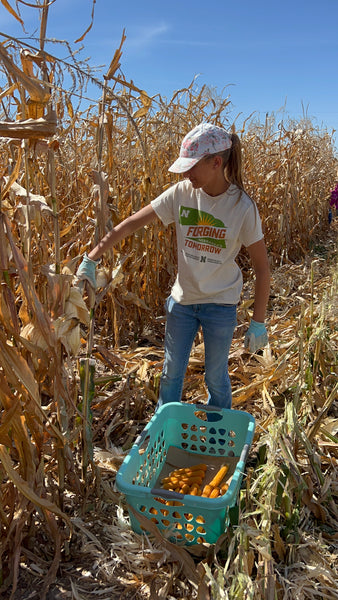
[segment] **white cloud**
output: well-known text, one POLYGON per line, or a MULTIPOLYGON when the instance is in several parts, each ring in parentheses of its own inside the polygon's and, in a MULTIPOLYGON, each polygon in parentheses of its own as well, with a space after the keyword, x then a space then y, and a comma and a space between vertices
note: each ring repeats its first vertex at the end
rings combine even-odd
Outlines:
POLYGON ((167 33, 170 29, 168 25, 163 23, 161 24, 155 24, 152 26, 136 28, 129 37, 128 33, 128 29, 126 29, 126 46, 131 49, 135 50, 136 49, 140 50, 148 48, 153 42, 157 42, 160 37, 167 33))

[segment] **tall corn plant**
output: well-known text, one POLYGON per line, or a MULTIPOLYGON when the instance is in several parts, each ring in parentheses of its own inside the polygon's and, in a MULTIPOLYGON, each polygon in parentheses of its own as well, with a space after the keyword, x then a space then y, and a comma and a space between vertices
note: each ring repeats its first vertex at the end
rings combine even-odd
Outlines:
MULTIPOLYGON (((45 582, 45 591, 55 575, 61 550, 70 534, 70 522, 63 512, 65 488, 84 500, 88 493, 87 467, 90 461, 94 471, 91 425, 91 403, 94 387, 92 358, 81 360, 79 369, 81 398, 79 402, 75 376, 69 358, 77 354, 80 346, 80 321, 89 328, 87 356, 92 352, 93 324, 79 290, 71 286, 75 260, 62 260, 61 240, 66 238, 66 246, 74 242, 72 227, 78 220, 79 214, 76 206, 69 226, 64 204, 58 200, 64 194, 66 202, 71 200, 72 180, 79 191, 78 181, 83 182, 83 175, 79 169, 75 181, 69 171, 69 179, 61 177, 57 186, 57 171, 62 172, 68 157, 63 156, 60 141, 68 134, 60 126, 57 139, 50 143, 42 138, 34 117, 47 119, 43 132, 47 136, 52 100, 49 93, 48 77, 39 83, 30 58, 25 53, 22 72, 3 47, 1 53, 9 83, 5 96, 12 100, 15 90, 19 92, 22 121, 12 127, 4 123, 1 128, 12 137, 11 158, 15 165, 9 169, 3 192, 4 200, 1 204, 1 268, 5 284, 1 289, 1 322, 6 334, 1 336, 2 420, 2 478, 7 489, 10 480, 15 490, 8 508, 5 494, 2 499, 2 538, 1 555, 5 560, 1 581, 6 589, 11 582, 14 595, 17 580, 21 543, 27 529, 36 518, 35 511, 40 509, 55 545, 55 556, 45 582), (32 503, 29 511, 23 512, 19 521, 13 518, 22 496, 32 503), (58 485, 46 476, 44 459, 47 451, 58 485), (83 482, 79 478, 74 458, 74 447, 82 468, 83 482), (17 434, 12 422, 16 416, 21 420, 17 434), (24 138, 23 150, 14 142, 24 138), (16 181, 22 173, 25 188, 16 181), (26 124, 26 116, 34 119, 26 124), (27 439, 27 449, 23 443, 22 439, 27 439), (59 525, 52 514, 61 520, 59 525), (16 463, 20 476, 16 475, 16 463)), ((88 209, 94 211, 101 236, 106 209, 101 176, 102 141, 101 137, 98 152, 99 194, 93 193, 88 209)), ((68 131, 75 126, 75 115, 67 97, 65 103, 71 122, 68 131)), ((43 9, 41 32, 46 31, 47 3, 43 9)), ((59 100, 57 106, 58 115, 64 114, 59 100)), ((92 188, 86 173, 85 189, 92 188)), ((47 64, 43 63, 43 73, 48 75, 47 64)), ((8 165, 5 159, 2 168, 4 174, 8 165)), ((114 72, 115 57, 109 70, 114 72)), ((74 141, 74 156, 79 151, 74 141)), ((90 139, 95 142, 95 130, 90 139)), ((90 297, 92 314, 94 304, 90 297)), ((85 219, 88 211, 84 208, 85 219)))
MULTIPOLYGON (((1 45, 1 57, 8 79, 8 87, 3 96, 12 101, 18 93, 21 120, 0 125, 11 139, 10 155, 13 166, 1 163, 2 175, 7 171, 8 175, 2 188, 0 220, 1 236, 0 265, 3 284, 0 291, 1 399, 0 453, 1 463, 1 512, 0 581, 2 591, 12 585, 12 597, 15 593, 23 538, 42 522, 54 545, 54 557, 45 581, 44 595, 55 576, 63 549, 71 531, 71 523, 64 511, 64 493, 66 486, 81 497, 84 493, 73 457, 73 448, 77 441, 77 431, 71 429, 70 423, 74 416, 74 402, 76 391, 65 358, 73 354, 78 345, 80 320, 87 322, 87 311, 80 294, 70 288, 71 276, 69 272, 61 272, 60 229, 59 223, 60 209, 57 198, 55 164, 56 142, 49 144, 43 138, 56 132, 51 120, 51 103, 47 61, 37 61, 45 76, 39 81, 34 70, 35 57, 22 51, 22 70, 17 65, 5 48, 1 45), (49 253, 54 257, 54 264, 43 264, 49 253), (52 469, 46 472, 46 454, 50 457, 52 469), (33 188, 43 191, 44 195, 30 192, 33 188), (24 139, 21 149, 15 142, 24 139), (19 176, 25 187, 17 183, 19 176)), ((40 48, 42 52, 48 7, 47 2, 42 8, 40 48)))

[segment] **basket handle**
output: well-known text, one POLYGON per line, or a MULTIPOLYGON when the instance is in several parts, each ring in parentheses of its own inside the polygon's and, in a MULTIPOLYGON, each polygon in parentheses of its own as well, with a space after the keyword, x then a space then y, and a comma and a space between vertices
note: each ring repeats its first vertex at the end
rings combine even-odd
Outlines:
POLYGON ((247 457, 249 453, 250 448, 250 444, 246 443, 245 443, 242 450, 239 460, 240 462, 242 461, 245 465, 247 458, 247 457))
POLYGON ((214 411, 220 412, 223 409, 219 407, 214 405, 210 405, 199 403, 197 403, 193 406, 195 406, 197 410, 214 411))
POLYGON ((153 496, 157 496, 162 497, 168 499, 175 499, 183 501, 182 500, 182 496, 185 494, 182 494, 161 488, 152 488, 150 491, 153 496))
POLYGON ((134 443, 134 446, 138 446, 138 447, 139 453, 141 449, 144 451, 145 451, 148 445, 150 437, 149 433, 147 429, 144 429, 139 435, 136 439, 134 443), (141 448, 144 443, 144 442, 148 437, 147 443, 144 448, 141 448))

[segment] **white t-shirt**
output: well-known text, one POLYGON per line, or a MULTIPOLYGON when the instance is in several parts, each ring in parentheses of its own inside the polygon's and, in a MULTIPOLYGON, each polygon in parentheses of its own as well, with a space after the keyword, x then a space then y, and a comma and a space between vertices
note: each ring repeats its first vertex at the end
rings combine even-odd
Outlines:
POLYGON ((246 247, 263 238, 261 223, 257 208, 251 199, 235 185, 231 185, 225 193, 215 197, 210 196, 201 189, 194 189, 189 180, 184 180, 171 187, 151 202, 152 207, 165 226, 175 222, 177 235, 178 261, 178 271, 176 280, 171 291, 173 299, 182 304, 216 303, 223 304, 238 304, 243 283, 241 271, 235 260, 242 245, 246 247))

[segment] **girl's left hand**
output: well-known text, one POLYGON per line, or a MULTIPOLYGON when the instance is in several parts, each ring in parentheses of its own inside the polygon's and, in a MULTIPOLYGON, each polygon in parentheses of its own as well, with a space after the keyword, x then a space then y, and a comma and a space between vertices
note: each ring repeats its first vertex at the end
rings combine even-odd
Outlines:
POLYGON ((258 322, 252 319, 249 327, 245 335, 244 346, 249 349, 249 351, 253 353, 260 349, 264 348, 268 343, 268 337, 266 328, 264 323, 258 322))

